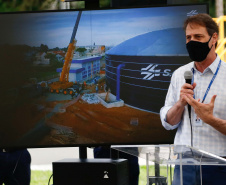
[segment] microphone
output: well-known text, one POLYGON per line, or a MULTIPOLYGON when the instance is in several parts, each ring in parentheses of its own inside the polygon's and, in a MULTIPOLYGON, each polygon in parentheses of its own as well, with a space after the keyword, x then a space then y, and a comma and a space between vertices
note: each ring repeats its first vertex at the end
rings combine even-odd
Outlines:
MULTIPOLYGON (((192 82, 193 73, 190 71, 185 71, 184 76, 186 83, 191 84, 192 82)), ((191 107, 188 103, 188 106, 189 118, 191 118, 191 107)))
POLYGON ((185 71, 184 76, 186 83, 191 84, 193 75, 194 74, 190 71, 185 71))
MULTIPOLYGON (((191 71, 185 71, 184 76, 186 83, 191 84, 192 84, 192 80, 193 74, 191 71)), ((193 132, 191 120, 191 105, 188 104, 188 112, 190 121, 191 131, 191 146, 193 146, 193 132)), ((193 151, 192 154, 193 156, 193 151)))

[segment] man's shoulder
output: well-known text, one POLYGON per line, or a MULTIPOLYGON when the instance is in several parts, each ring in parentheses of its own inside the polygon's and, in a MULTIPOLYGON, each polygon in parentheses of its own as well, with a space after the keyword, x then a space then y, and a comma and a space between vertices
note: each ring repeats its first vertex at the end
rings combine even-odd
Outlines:
POLYGON ((191 63, 186 64, 182 66, 181 66, 174 71, 174 75, 178 76, 179 75, 184 75, 184 72, 187 71, 191 71, 191 70, 193 67, 194 66, 194 62, 189 62, 191 63))

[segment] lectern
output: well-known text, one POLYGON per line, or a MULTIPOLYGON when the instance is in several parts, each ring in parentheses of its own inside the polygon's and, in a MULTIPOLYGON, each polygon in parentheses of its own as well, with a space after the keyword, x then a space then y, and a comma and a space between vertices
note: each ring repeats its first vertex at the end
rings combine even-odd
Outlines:
MULTIPOLYGON (((151 177, 149 175, 149 162, 151 161, 155 163, 156 164, 160 164, 167 165, 167 169, 168 169, 168 165, 179 165, 180 167, 180 181, 181 185, 183 185, 183 178, 182 169, 184 165, 197 165, 201 167, 203 165, 226 165, 226 159, 220 157, 215 155, 196 148, 190 146, 180 145, 122 145, 116 146, 118 145, 113 145, 112 148, 132 155, 146 159, 147 173, 147 185, 152 185, 153 181, 152 182, 153 178, 155 178, 155 184, 161 185, 168 184, 168 172, 166 177, 165 180, 161 176, 157 177, 151 177)), ((202 176, 200 173, 200 180, 202 184, 202 176)))

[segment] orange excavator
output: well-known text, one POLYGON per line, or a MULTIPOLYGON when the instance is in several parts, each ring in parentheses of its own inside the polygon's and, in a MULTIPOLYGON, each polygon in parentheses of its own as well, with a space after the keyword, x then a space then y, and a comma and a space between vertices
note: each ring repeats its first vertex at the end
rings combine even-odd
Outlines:
POLYGON ((50 91, 53 92, 59 93, 61 91, 59 90, 64 90, 73 86, 73 82, 69 82, 69 74, 71 63, 73 56, 76 45, 76 41, 75 37, 77 32, 78 27, 82 12, 83 11, 79 11, 78 15, 77 16, 76 22, 73 30, 70 42, 68 46, 68 49, 65 57, 65 61, 62 70, 59 80, 59 81, 54 82, 50 84, 49 83, 50 91))

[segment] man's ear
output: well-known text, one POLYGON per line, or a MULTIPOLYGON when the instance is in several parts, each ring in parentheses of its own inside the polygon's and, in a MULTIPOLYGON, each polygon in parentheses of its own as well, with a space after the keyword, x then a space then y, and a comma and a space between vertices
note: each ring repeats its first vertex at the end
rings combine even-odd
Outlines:
POLYGON ((215 47, 215 45, 218 40, 218 34, 216 32, 212 35, 213 40, 213 44, 215 47))

